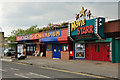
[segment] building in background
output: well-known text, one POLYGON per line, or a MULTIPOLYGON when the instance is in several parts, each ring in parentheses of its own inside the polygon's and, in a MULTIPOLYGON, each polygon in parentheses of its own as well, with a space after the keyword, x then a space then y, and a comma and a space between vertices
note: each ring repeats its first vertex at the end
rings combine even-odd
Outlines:
POLYGON ((9 48, 7 38, 8 40, 8 37, 4 37, 4 32, 0 32, 0 52, 5 50, 5 49, 9 48))
POLYGON ((112 57, 111 58, 112 62, 119 63, 120 63, 120 24, 119 26, 120 22, 120 19, 116 20, 105 22, 104 27, 104 33, 105 33, 107 38, 111 38, 111 44, 110 42, 111 46, 110 49, 111 47, 110 53, 111 51, 111 55, 112 57))
POLYGON ((8 37, 4 37, 4 50, 10 47, 8 45, 8 39, 7 41, 8 37))
POLYGON ((2 52, 4 48, 4 32, 0 32, 0 52, 2 52))

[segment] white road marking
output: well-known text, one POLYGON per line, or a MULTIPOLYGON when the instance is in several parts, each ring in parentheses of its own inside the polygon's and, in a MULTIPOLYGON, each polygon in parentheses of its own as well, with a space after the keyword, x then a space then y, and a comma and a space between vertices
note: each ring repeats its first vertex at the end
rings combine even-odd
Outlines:
POLYGON ((24 78, 29 78, 29 77, 21 75, 22 74, 15 74, 17 73, 13 74, 24 78))
POLYGON ((10 68, 10 69, 15 70, 20 70, 15 68, 10 68))
POLYGON ((0 71, 2 71, 6 72, 6 70, 0 69, 0 71))
POLYGON ((11 59, 1 59, 1 61, 6 61, 11 62, 13 60, 11 59))
POLYGON ((42 77, 47 78, 52 78, 44 75, 42 75, 38 74, 30 72, 29 71, 30 74, 42 77))

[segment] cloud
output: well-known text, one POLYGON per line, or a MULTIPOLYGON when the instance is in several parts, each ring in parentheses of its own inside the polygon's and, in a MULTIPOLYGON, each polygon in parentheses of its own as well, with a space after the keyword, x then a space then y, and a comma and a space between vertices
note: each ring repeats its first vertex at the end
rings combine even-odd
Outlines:
POLYGON ((4 2, 118 2, 120 0, 1 0, 4 2))
POLYGON ((21 28, 25 29, 30 27, 31 26, 36 25, 41 26, 45 26, 49 23, 54 23, 64 21, 70 20, 74 20, 76 12, 77 13, 79 13, 80 10, 82 6, 83 6, 88 9, 92 11, 93 16, 104 16, 109 18, 110 19, 117 19, 118 17, 118 3, 114 2, 82 2, 3 2, 2 5, 2 9, 0 9, 2 13, 1 19, 2 19, 1 27, 2 26, 4 26, 3 29, 6 35, 5 35, 6 37, 8 33, 9 35, 11 31, 15 29, 21 28))

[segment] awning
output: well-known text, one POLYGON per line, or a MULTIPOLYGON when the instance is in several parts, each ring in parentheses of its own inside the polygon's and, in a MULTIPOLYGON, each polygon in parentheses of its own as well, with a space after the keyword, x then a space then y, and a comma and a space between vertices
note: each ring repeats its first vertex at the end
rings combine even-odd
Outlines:
POLYGON ((44 38, 41 38, 40 41, 42 43, 55 42, 59 41, 58 40, 58 37, 48 37, 44 38))
POLYGON ((52 37, 42 38, 40 39, 40 43, 62 43, 60 42, 64 43, 62 42, 68 42, 68 37, 66 36, 64 37, 52 37))

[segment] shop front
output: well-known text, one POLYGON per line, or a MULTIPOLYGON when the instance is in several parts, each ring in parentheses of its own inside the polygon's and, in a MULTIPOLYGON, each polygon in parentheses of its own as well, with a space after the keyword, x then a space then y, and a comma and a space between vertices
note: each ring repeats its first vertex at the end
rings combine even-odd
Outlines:
POLYGON ((43 48, 42 49, 43 46, 44 45, 39 43, 39 38, 40 38, 44 37, 43 33, 44 35, 43 31, 42 33, 28 34, 30 35, 18 36, 16 38, 17 43, 18 42, 17 46, 18 46, 17 50, 19 51, 17 52, 22 51, 19 53, 23 53, 27 55, 33 55, 37 54, 35 55, 40 56, 41 53, 44 53, 44 57, 45 55, 44 51, 45 52, 43 48), (19 50, 19 45, 20 47, 22 45, 22 48, 20 48, 22 50, 19 50), (21 44, 21 43, 22 43, 23 44, 21 44))
POLYGON ((83 20, 76 22, 76 21, 72 23, 71 22, 70 29, 70 35, 71 37, 74 41, 74 59, 86 60, 90 60, 105 61, 111 61, 111 46, 112 40, 108 40, 110 39, 108 37, 107 39, 104 33, 104 26, 105 18, 97 17, 99 18, 96 18, 88 20, 83 21, 83 20), (82 23, 79 22, 84 22, 84 24, 82 23))
POLYGON ((47 32, 44 33, 44 38, 42 38, 40 39, 40 43, 47 45, 46 46, 46 57, 51 58, 66 59, 70 59, 70 51, 72 51, 72 48, 69 47, 72 45, 72 41, 70 41, 70 39, 68 37, 68 28, 63 28, 65 29, 61 29, 47 32))
MULTIPOLYGON (((33 34, 21 36, 17 36, 16 39, 17 43, 18 41, 18 46, 20 45, 20 41, 22 43, 22 47, 20 51, 24 51, 20 53, 23 53, 29 55, 33 55, 34 53, 38 55, 39 56, 45 56, 49 58, 57 58, 66 60, 67 58, 67 60, 73 58, 73 49, 72 45, 73 47, 73 42, 69 39, 68 34, 68 28, 64 28, 56 30, 45 32, 44 32, 33 34)), ((18 49, 19 51, 19 48, 18 49)))
POLYGON ((34 52, 35 54, 36 49, 36 45, 34 44, 26 44, 26 55, 33 55, 34 52))

